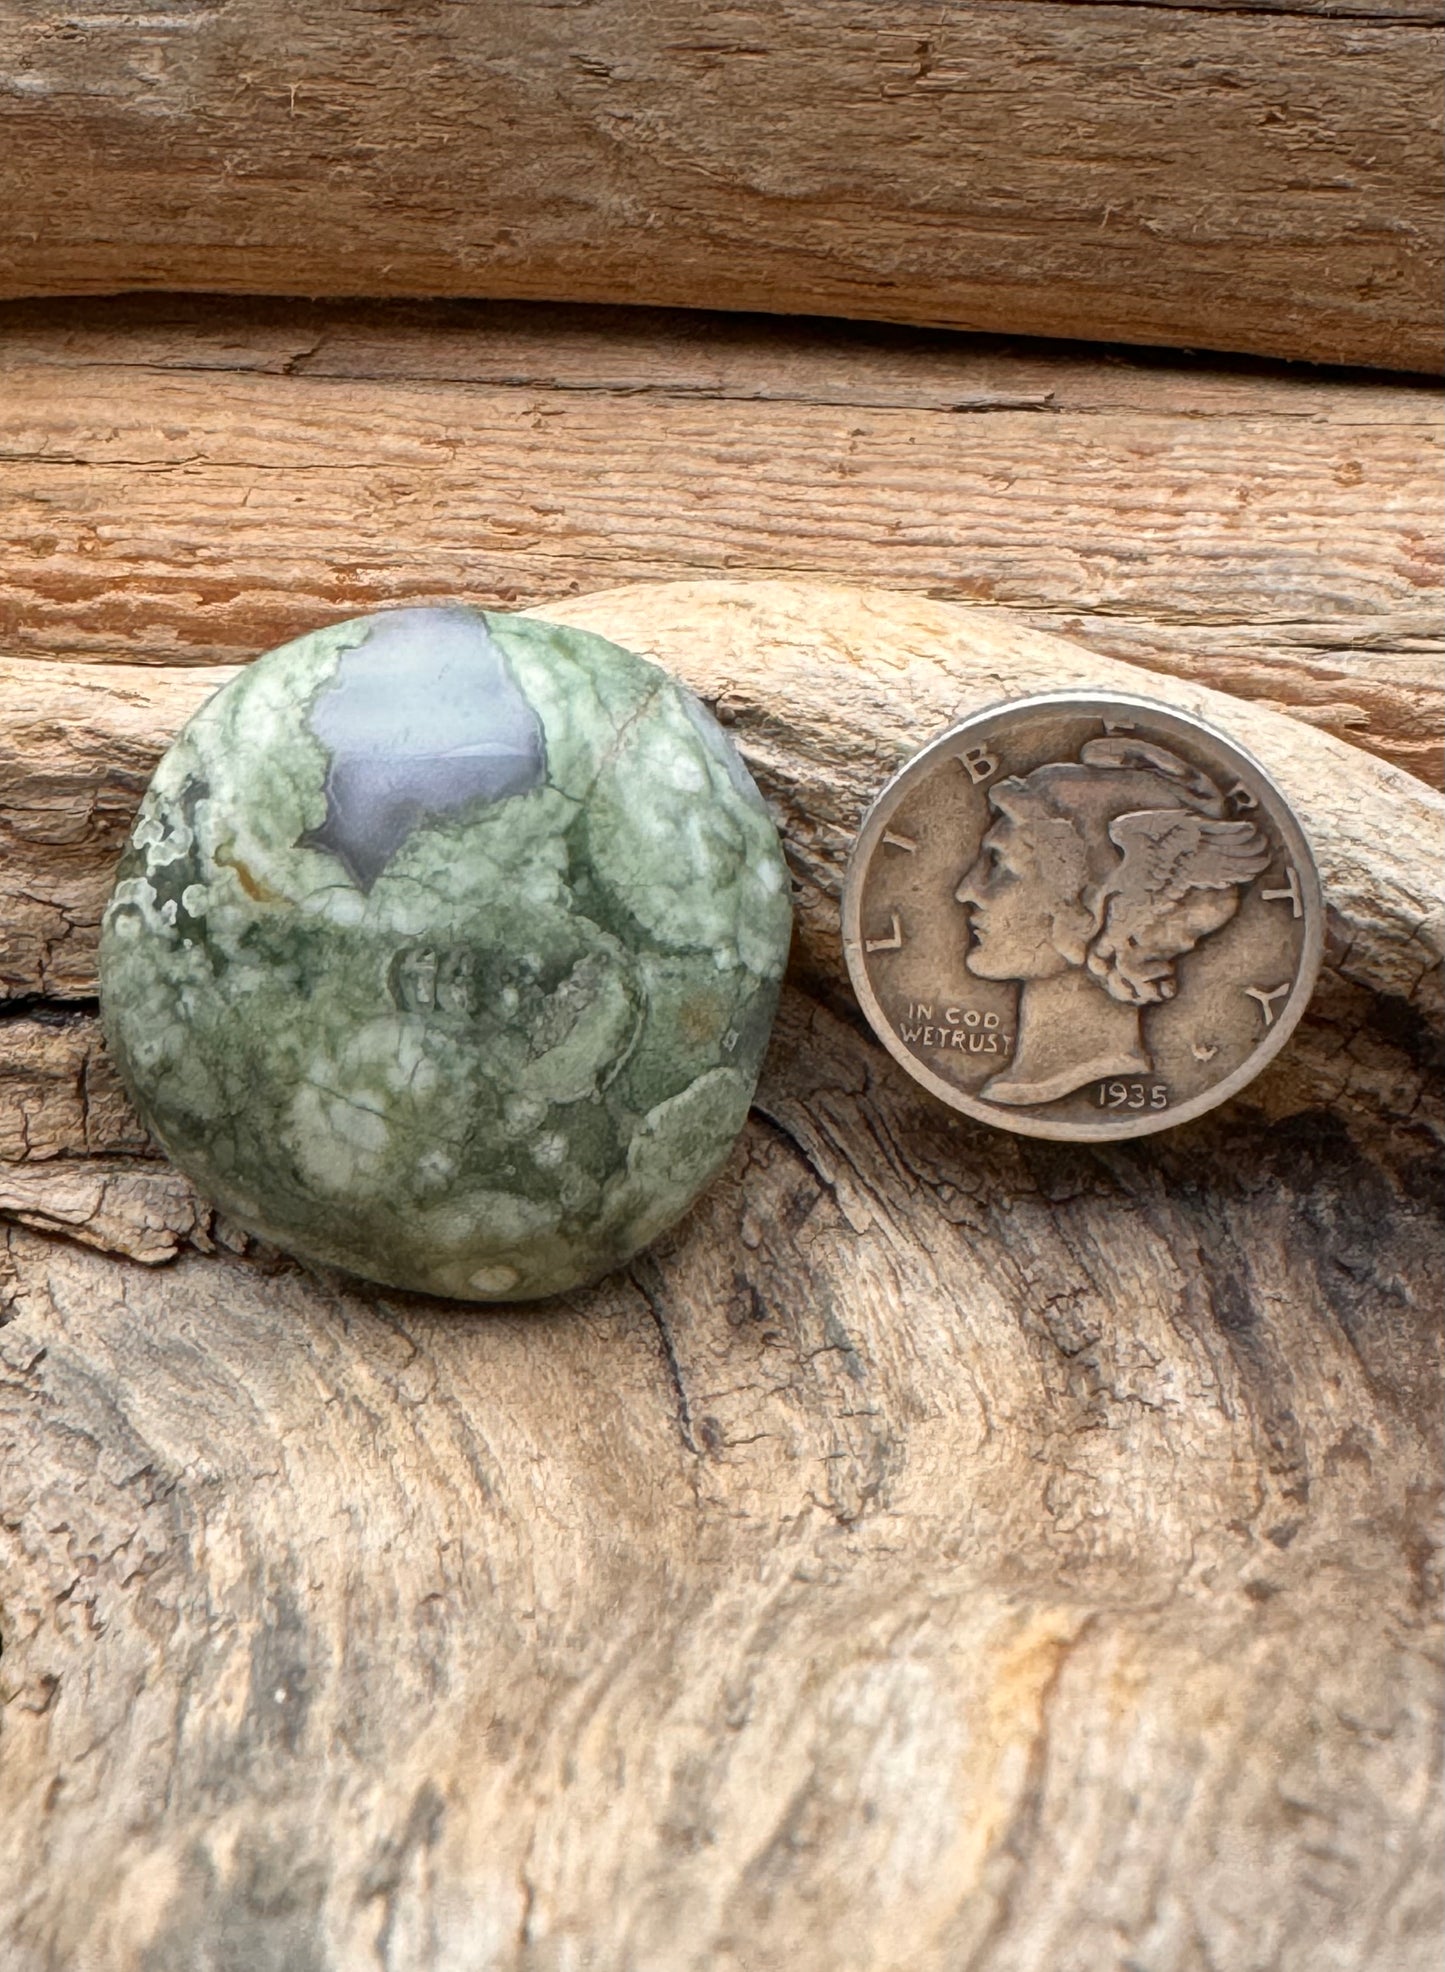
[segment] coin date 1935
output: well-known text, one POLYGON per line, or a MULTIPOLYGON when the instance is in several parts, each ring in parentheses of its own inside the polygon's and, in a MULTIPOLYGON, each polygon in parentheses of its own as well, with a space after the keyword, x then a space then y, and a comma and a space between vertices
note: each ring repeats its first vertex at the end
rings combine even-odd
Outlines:
POLYGON ((1119 1110, 1165 1109, 1168 1105, 1167 1084, 1156 1082, 1109 1080, 1099 1082, 1097 1102, 1100 1108, 1119 1110))

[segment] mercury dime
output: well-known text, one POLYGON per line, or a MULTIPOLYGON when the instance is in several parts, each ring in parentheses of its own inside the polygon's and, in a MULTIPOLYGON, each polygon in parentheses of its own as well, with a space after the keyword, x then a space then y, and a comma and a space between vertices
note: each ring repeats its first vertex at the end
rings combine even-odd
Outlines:
POLYGON ((850 862, 844 897, 844 947, 854 988, 879 1039, 925 1089, 973 1117, 1023 1134, 1081 1141, 1131 1137, 1180 1124, 1234 1095, 1276 1055, 1300 1019, 1314 986, 1322 952, 1323 906, 1311 850, 1285 798, 1254 759, 1204 723, 1170 708, 1124 695, 1059 693, 999 704, 943 732, 887 783, 866 816, 850 862))

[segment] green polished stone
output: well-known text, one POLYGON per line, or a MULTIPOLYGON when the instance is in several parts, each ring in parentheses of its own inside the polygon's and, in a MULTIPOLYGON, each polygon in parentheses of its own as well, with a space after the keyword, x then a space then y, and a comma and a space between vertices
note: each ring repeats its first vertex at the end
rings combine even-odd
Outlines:
POLYGON ((535 1298, 567 1289, 615 1268, 675 1221, 722 1163, 745 1118, 775 1009, 792 919, 777 831, 730 742, 700 703, 659 668, 585 631, 462 608, 389 610, 320 631, 266 654, 214 695, 167 751, 145 797, 102 925, 101 988, 106 1037, 140 1113, 178 1165, 235 1220, 288 1250, 391 1285, 474 1300, 535 1298))

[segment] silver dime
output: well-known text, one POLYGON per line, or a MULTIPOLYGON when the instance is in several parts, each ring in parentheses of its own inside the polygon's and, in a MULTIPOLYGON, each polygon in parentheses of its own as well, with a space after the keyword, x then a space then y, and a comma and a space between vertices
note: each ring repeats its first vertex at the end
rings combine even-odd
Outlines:
POLYGON ((965 1114, 1019 1133, 1059 1139, 1104 1140, 1143 1135, 1187 1121, 1234 1095, 1276 1055, 1298 1022, 1316 982, 1323 942, 1323 905, 1312 852, 1288 803, 1256 760, 1201 721, 1141 698, 1060 692, 996 705, 934 739, 885 786, 866 815, 846 873, 843 919, 845 953, 856 994, 879 1039, 921 1085, 965 1114))

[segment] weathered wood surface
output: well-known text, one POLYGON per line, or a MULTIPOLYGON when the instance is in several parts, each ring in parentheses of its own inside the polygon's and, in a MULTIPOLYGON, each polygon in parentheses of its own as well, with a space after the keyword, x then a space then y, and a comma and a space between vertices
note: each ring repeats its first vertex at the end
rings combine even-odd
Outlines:
POLYGON ((0 14, 0 293, 49 295, 152 287, 258 293, 512 296, 808 312, 1411 368, 1439 368, 1442 271, 1437 169, 1441 115, 1441 9, 1417 0, 1254 6, 1044 4, 1044 0, 699 5, 693 0, 340 7, 334 0, 220 0, 204 8, 66 9, 44 0, 6 0, 0 14))
POLYGON ((656 1254, 605 1286, 527 1315, 464 1313, 300 1269, 245 1244, 146 1151, 95 1046, 92 935, 110 860, 150 763, 217 670, 10 660, 0 678, 0 815, 12 1018, 0 1023, 8 1327, 0 1334, 6 1854, 0 1948, 8 1972, 252 1972, 572 1972, 1422 1972, 1439 1958, 1438 1596, 1429 1523, 1438 1477, 1440 911, 1435 854, 1443 803, 1415 779, 1289 717, 1111 663, 989 612, 913 597, 765 583, 641 585, 553 610, 659 656, 718 705, 779 812, 797 882, 800 932, 792 983, 754 1117, 725 1178, 656 1254), (838 965, 839 866, 863 804, 896 758, 947 718, 1006 691, 1081 680, 1140 687, 1205 713, 1257 751, 1298 804, 1319 851, 1332 914, 1329 963, 1316 1004, 1283 1057, 1229 1108, 1174 1135, 1099 1150, 1008 1139, 930 1104, 860 1028, 838 965))
POLYGON ((384 603, 456 597, 512 608, 630 578, 754 573, 856 579, 997 605, 1104 653, 1290 709, 1438 782, 1442 771, 1442 428, 1436 387, 1320 377, 1259 365, 1201 367, 921 333, 609 311, 497 306, 322 306, 148 301, 0 309, 0 651, 161 663, 239 660, 329 618, 384 603))

